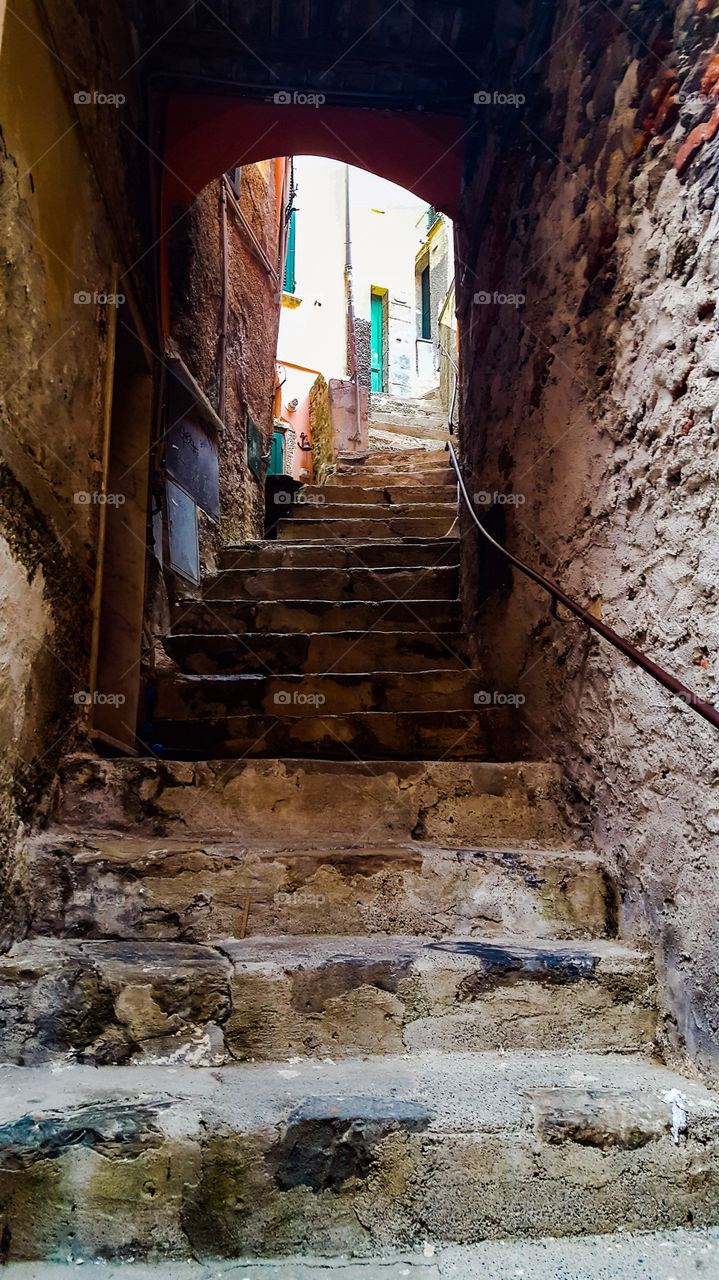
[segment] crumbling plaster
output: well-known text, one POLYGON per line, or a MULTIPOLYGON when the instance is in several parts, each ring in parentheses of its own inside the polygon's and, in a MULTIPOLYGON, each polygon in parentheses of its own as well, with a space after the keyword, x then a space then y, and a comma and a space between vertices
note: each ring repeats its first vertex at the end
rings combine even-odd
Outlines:
MULTIPOLYGON (((0 531, 3 549, 0 591, 9 646, 2 712, 4 757, 1 783, 0 842, 9 845, 18 820, 28 817, 51 777, 60 752, 83 737, 86 711, 74 696, 88 689, 92 596, 99 507, 92 497, 100 489, 109 308, 101 299, 112 288, 113 264, 135 259, 140 232, 129 211, 135 205, 130 193, 148 170, 135 164, 131 183, 119 144, 119 107, 74 102, 74 93, 84 89, 111 91, 133 58, 119 25, 116 40, 94 49, 84 19, 72 4, 43 6, 24 0, 5 15, 0 56, 0 234, 4 248, 0 286, 0 531), (87 81, 82 70, 94 60, 96 79, 87 81), (72 44, 72 53, 63 43, 57 52, 55 35, 72 44), (101 174, 93 161, 102 159, 101 174)), ((124 121, 136 125, 131 74, 122 84, 128 101, 124 121)))
MULTIPOLYGON (((717 110, 717 5, 691 2, 679 6, 657 3, 593 7, 554 5, 555 27, 544 58, 529 36, 501 91, 523 93, 525 104, 482 105, 483 145, 464 199, 458 270, 463 372, 462 444, 471 493, 498 493, 505 510, 509 547, 584 602, 593 602, 602 619, 716 705, 719 652, 719 309, 719 210, 716 204, 719 146, 692 133, 717 110)), ((527 697, 517 711, 517 735, 535 756, 557 758, 566 769, 589 838, 611 860, 623 887, 623 928, 650 939, 656 950, 670 1038, 715 1076, 719 1073, 719 742, 716 731, 575 621, 551 619, 548 597, 515 572, 513 590, 476 611, 477 552, 469 523, 465 522, 464 595, 488 682, 527 697)), ((545 20, 552 6, 537 4, 537 15, 545 20)))

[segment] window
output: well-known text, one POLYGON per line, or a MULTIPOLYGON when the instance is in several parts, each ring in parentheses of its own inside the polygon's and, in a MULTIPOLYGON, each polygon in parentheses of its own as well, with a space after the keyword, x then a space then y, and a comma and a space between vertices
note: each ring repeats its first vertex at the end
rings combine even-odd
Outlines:
POLYGON ((431 339, 432 333, 432 329, 430 299, 430 271, 429 264, 423 268, 421 275, 421 312, 420 335, 422 339, 426 340, 431 339))
POLYGON ((288 232, 286 259, 283 287, 286 292, 294 293, 296 288, 295 265, 296 223, 296 209, 291 211, 288 232))
POLYGON ((435 224, 439 221, 442 216, 433 206, 429 206, 427 212, 427 228, 428 232, 432 229, 435 224))

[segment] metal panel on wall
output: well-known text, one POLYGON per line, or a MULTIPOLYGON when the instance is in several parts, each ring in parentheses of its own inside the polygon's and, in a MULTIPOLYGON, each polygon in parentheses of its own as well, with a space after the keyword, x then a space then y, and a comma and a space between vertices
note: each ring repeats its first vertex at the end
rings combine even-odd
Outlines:
POLYGON ((201 508, 215 520, 219 520, 219 462, 217 441, 211 437, 190 412, 172 420, 173 404, 171 400, 170 408, 172 425, 168 429, 166 439, 166 470, 201 508))
POLYGON ((168 477, 166 485, 170 561, 170 568, 197 586, 200 586, 200 572, 197 506, 192 498, 168 477))

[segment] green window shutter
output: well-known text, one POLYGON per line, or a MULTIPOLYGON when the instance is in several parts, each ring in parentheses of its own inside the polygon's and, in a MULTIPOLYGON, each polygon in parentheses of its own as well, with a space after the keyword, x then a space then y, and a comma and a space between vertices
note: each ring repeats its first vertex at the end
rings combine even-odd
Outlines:
POLYGON ((296 285, 295 269, 296 243, 296 209, 291 211, 288 233, 286 261, 283 287, 286 292, 294 293, 296 285))

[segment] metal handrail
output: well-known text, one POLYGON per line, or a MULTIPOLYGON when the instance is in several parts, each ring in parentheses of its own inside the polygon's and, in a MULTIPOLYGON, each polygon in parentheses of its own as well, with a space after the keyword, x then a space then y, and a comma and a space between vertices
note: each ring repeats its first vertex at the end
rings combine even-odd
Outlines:
POLYGON ((458 486, 471 516, 484 539, 494 547, 509 562, 548 593, 552 600, 552 614, 556 617, 557 603, 562 603, 568 610, 601 636, 669 691, 678 696, 701 716, 715 727, 719 729, 719 710, 711 704, 701 699, 677 678, 664 670, 625 639, 565 593, 561 588, 512 554, 487 532, 472 507, 455 450, 449 440, 446 447, 450 454, 452 464, 457 476, 458 486))

